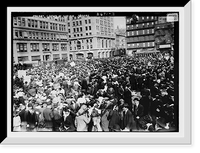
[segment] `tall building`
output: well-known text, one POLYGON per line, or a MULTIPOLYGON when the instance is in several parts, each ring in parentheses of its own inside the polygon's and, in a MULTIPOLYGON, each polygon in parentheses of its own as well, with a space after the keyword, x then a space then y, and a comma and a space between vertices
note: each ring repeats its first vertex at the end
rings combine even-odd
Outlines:
POLYGON ((115 31, 115 48, 118 49, 122 48, 125 49, 126 47, 126 30, 124 29, 119 29, 119 27, 117 27, 117 29, 115 31))
POLYGON ((154 30, 156 20, 157 22, 157 17, 155 16, 141 16, 139 17, 137 22, 132 22, 132 17, 127 16, 126 19, 126 34, 127 50, 127 54, 133 54, 136 52, 138 52, 154 50, 155 46, 155 40, 154 35, 155 31, 154 30))
POLYGON ((105 58, 113 56, 114 52, 113 50, 112 52, 112 48, 114 48, 114 42, 115 38, 114 31, 114 27, 113 18, 111 17, 100 17, 80 16, 66 16, 68 33, 69 33, 69 45, 70 59, 73 60, 85 58, 105 58))
POLYGON ((21 16, 17 17, 13 17, 13 59, 14 63, 22 62, 25 63, 36 63, 39 61, 49 61, 66 58, 68 57, 68 47, 67 49, 68 35, 67 28, 65 19, 63 17, 55 16, 51 16, 45 17, 41 16, 23 17, 19 17, 21 16))
POLYGON ((174 22, 167 22, 167 18, 161 17, 163 18, 159 18, 159 19, 155 26, 155 43, 156 49, 162 52, 163 51, 169 51, 173 50, 174 40, 174 22))

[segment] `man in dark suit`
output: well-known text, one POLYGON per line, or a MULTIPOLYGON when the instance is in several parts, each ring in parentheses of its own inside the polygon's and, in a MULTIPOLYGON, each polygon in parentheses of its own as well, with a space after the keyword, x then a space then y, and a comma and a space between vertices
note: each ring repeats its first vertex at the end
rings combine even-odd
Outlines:
POLYGON ((124 104, 123 109, 123 127, 124 125, 123 129, 124 131, 124 129, 127 130, 131 131, 135 129, 136 125, 135 121, 134 120, 133 114, 132 113, 129 109, 129 105, 128 104, 124 104))
POLYGON ((140 126, 139 122, 140 118, 144 116, 144 108, 140 103, 139 99, 137 98, 134 99, 134 105, 135 103, 134 108, 134 118, 136 123, 136 127, 138 131, 139 130, 139 126, 140 126))

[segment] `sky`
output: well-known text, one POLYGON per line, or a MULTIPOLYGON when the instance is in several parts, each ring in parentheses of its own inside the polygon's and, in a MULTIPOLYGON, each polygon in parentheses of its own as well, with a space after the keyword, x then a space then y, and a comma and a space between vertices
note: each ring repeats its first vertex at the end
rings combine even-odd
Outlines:
POLYGON ((114 17, 114 29, 118 29, 117 28, 118 25, 121 30, 121 28, 125 29, 126 27, 125 17, 114 17))

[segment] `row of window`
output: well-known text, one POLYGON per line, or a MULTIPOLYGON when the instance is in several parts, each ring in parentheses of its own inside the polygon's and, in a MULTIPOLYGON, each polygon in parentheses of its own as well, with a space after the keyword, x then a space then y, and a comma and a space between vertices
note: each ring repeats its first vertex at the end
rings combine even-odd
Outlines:
MULTIPOLYGON (((140 16, 138 22, 142 22, 154 20, 157 20, 157 16, 142 16, 141 18, 140 16)), ((127 18, 126 23, 129 24, 131 23, 132 19, 133 18, 127 18)))
MULTIPOLYGON (((73 21, 73 26, 81 26, 82 25, 82 21, 81 20, 79 21, 73 21)), ((85 22, 85 24, 90 24, 91 23, 91 19, 86 19, 85 22)), ((70 22, 68 22, 68 26, 70 26, 70 22)))
POLYGON ((13 21, 14 25, 23 26, 25 26, 26 28, 26 26, 34 28, 48 29, 53 30, 66 31, 66 25, 62 24, 52 23, 53 22, 40 21, 32 19, 27 19, 27 23, 25 18, 15 17, 14 16, 13 21))
MULTIPOLYGON (((36 56, 31 56, 31 61, 40 61, 41 60, 41 56, 39 55, 34 55, 36 56)), ((29 57, 27 56, 19 56, 18 59, 18 61, 29 61, 29 57)), ((53 54, 53 60, 55 60, 60 59, 60 55, 58 54, 53 54)), ((61 54, 62 58, 62 59, 67 58, 67 54, 61 54)))
MULTIPOLYGON (((82 37, 84 35, 81 33, 79 34, 75 34, 71 36, 70 34, 69 37, 70 39, 72 36, 75 37, 82 37)), ((89 33, 85 33, 85 36, 93 35, 92 34, 90 31, 89 33)))
POLYGON ((127 42, 129 43, 130 42, 134 42, 147 41, 151 41, 155 39, 154 36, 155 35, 145 35, 147 36, 134 37, 130 37, 126 38, 127 42))
POLYGON ((111 47, 111 45, 112 41, 110 40, 109 40, 105 39, 107 40, 98 38, 97 41, 97 47, 100 48, 107 48, 111 47))
POLYGON ((143 28, 154 27, 155 23, 153 22, 149 22, 145 23, 137 24, 132 25, 134 24, 130 25, 127 25, 127 30, 138 29, 143 28))
POLYGON ((154 34, 154 29, 147 29, 143 30, 131 31, 127 32, 127 36, 131 36, 142 35, 150 34, 154 34))
POLYGON ((28 39, 26 38, 33 39, 39 39, 54 40, 67 40, 67 35, 65 34, 61 34, 49 33, 41 32, 27 31, 15 30, 15 32, 14 37, 17 38, 24 38, 28 39))
MULTIPOLYGON (((74 50, 85 49, 84 46, 79 46, 81 47, 75 46, 74 45, 74 50)), ((93 47, 93 45, 91 44, 89 45, 88 43, 86 46, 86 49, 92 49, 93 47)), ((72 50, 72 46, 70 46, 70 50, 72 50)))
MULTIPOLYGON (((92 43, 92 39, 83 39, 79 40, 79 42, 84 43, 92 43)), ((77 44, 78 41, 69 41, 69 43, 70 45, 75 44, 77 44)))
POLYGON ((151 47, 155 46, 155 43, 153 42, 147 42, 143 43, 135 43, 127 44, 127 47, 130 48, 140 48, 151 47))
MULTIPOLYGON (((27 52, 27 43, 18 43, 16 44, 17 52, 27 52)), ((39 52, 39 43, 30 43, 30 51, 33 52, 39 52)), ((48 43, 42 43, 42 51, 50 51, 50 44, 48 43)), ((52 51, 59 51, 59 44, 57 43, 53 43, 52 46, 52 51)), ((61 51, 67 51, 67 44, 61 44, 61 51)))

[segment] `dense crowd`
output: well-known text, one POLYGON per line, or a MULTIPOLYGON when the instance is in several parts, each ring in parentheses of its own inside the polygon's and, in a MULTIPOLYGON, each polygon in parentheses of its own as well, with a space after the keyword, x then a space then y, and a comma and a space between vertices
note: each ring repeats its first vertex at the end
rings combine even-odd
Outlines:
POLYGON ((13 84, 13 131, 105 131, 103 132, 112 131, 177 131, 177 103, 174 99, 174 64, 173 57, 164 58, 161 54, 155 54, 150 56, 133 58, 128 56, 103 59, 94 59, 86 61, 74 61, 72 66, 70 61, 62 64, 48 64, 35 66, 26 70, 26 75, 31 76, 30 81, 25 81, 17 76, 18 68, 14 69, 13 84))

